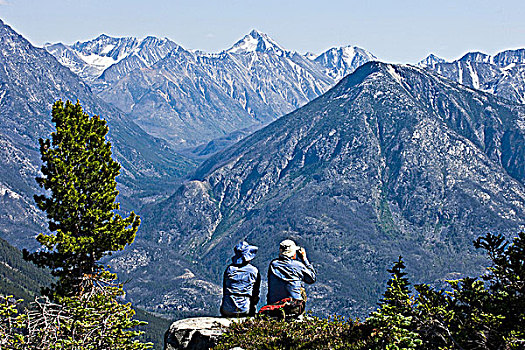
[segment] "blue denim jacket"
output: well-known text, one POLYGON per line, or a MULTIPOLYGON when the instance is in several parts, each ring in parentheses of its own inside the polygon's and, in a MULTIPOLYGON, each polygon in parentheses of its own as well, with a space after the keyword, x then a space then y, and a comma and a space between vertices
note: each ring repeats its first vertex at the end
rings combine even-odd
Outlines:
POLYGON ((253 315, 257 304, 259 300, 260 286, 261 278, 257 268, 250 264, 231 264, 225 269, 223 280, 223 297, 221 307, 221 312, 223 315, 248 314, 253 315))
POLYGON ((310 263, 285 257, 280 257, 271 262, 268 271, 268 286, 267 303, 272 304, 285 298, 302 299, 301 290, 305 283, 311 284, 315 282, 316 278, 316 271, 310 263))

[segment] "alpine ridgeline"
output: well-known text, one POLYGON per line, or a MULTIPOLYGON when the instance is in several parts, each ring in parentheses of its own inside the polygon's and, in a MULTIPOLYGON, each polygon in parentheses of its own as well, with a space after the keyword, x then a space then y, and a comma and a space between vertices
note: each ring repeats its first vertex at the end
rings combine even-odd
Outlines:
POLYGON ((165 141, 151 137, 126 116, 94 95, 87 84, 80 79, 45 50, 33 47, 28 41, 0 21, 0 76, 0 235, 16 246, 28 248, 35 247, 36 242, 33 238, 36 234, 46 230, 45 215, 36 208, 32 196, 40 191, 34 178, 40 171, 41 166, 38 138, 48 135, 52 132, 51 107, 57 99, 79 100, 88 114, 97 114, 108 120, 114 156, 122 166, 119 182, 119 188, 124 208, 130 208, 129 201, 138 202, 151 200, 149 196, 162 194, 159 188, 164 188, 181 177, 195 165, 191 162, 172 151, 165 141))
POLYGON ((337 49, 332 49, 318 56, 304 55, 284 49, 266 34, 253 30, 227 50, 214 54, 187 50, 168 40, 149 37, 141 41, 134 38, 112 38, 104 35, 87 42, 78 42, 70 47, 62 44, 46 45, 47 49, 62 63, 84 78, 101 98, 126 112, 151 135, 165 139, 178 148, 193 147, 217 138, 223 138, 222 144, 227 145, 231 143, 229 134, 244 129, 256 129, 305 104, 328 90, 343 76, 350 73, 363 63, 377 58, 365 50, 351 46, 337 49))
POLYGON ((246 239, 260 248, 255 263, 264 275, 270 259, 277 256, 279 241, 290 237, 306 248, 309 257, 318 270, 318 282, 309 288, 309 306, 317 313, 363 315, 373 308, 384 287, 388 266, 401 255, 405 258, 412 281, 442 284, 444 280, 479 272, 485 261, 472 247, 472 239, 489 231, 513 235, 525 226, 525 107, 463 86, 422 68, 372 62, 363 65, 325 94, 212 157, 198 168, 192 180, 181 186, 173 196, 142 211, 143 227, 135 248, 116 258, 113 263, 121 271, 121 276, 148 276, 129 280, 128 295, 136 304, 155 310, 216 311, 220 296, 220 279, 236 242, 246 239))
POLYGON ((472 52, 465 54, 462 58, 450 63, 431 55, 419 63, 419 65, 426 67, 450 79, 472 88, 492 93, 497 96, 502 97, 514 102, 525 103, 525 49, 519 49, 515 50, 506 50, 492 56, 479 52, 472 52))

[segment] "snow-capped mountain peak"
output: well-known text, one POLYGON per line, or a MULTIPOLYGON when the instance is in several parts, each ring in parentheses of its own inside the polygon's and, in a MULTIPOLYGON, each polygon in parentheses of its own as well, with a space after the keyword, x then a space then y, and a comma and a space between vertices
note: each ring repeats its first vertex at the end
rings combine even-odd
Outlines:
POLYGON ((284 54, 287 51, 278 44, 266 34, 254 29, 250 33, 246 35, 240 40, 233 45, 230 49, 226 50, 226 52, 240 54, 244 53, 257 52, 268 52, 272 51, 280 55, 284 54))
POLYGON ((490 55, 480 52, 469 52, 459 59, 459 61, 466 62, 490 63, 494 62, 493 61, 493 59, 490 55))
POLYGON ((105 34, 101 34, 97 38, 87 41, 82 42, 78 41, 72 45, 54 44, 47 44, 43 47, 55 56, 60 62, 68 67, 74 72, 87 81, 92 82, 103 74, 107 69, 120 62, 133 56, 135 60, 134 64, 129 62, 125 64, 125 71, 129 71, 140 67, 148 67, 166 56, 172 50, 179 46, 175 43, 167 38, 158 38, 153 36, 149 36, 141 40, 134 37, 123 37, 117 38, 109 36, 105 34), (142 63, 137 63, 138 59, 142 63))
POLYGON ((333 48, 326 51, 315 58, 315 61, 325 67, 328 75, 337 80, 353 72, 356 68, 369 61, 374 61, 378 58, 369 52, 361 48, 352 45, 343 47, 333 48))
POLYGON ((437 64, 442 63, 446 63, 446 60, 437 56, 432 53, 422 60, 417 63, 417 66, 424 67, 432 67, 437 64))
POLYGON ((86 56, 93 55, 109 57, 116 61, 120 60, 136 47, 139 43, 138 39, 134 37, 125 37, 117 38, 111 37, 105 34, 103 34, 92 40, 84 42, 77 42, 71 46, 72 49, 86 56))

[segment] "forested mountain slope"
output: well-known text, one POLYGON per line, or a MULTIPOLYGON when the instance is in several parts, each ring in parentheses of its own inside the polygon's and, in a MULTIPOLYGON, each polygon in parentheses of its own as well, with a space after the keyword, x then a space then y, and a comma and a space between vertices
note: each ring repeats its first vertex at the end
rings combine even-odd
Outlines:
POLYGON ((525 149, 525 107, 461 85, 421 68, 372 62, 365 64, 321 97, 278 120, 211 158, 198 168, 192 181, 185 183, 171 198, 144 211, 142 234, 135 249, 117 259, 119 268, 132 275, 149 276, 132 282, 130 297, 140 304, 153 308, 207 308, 218 303, 219 289, 199 282, 207 279, 218 283, 234 244, 243 238, 261 247, 256 262, 263 274, 270 259, 276 255, 280 239, 291 237, 307 248, 319 273, 318 283, 311 289, 310 304, 317 313, 361 314, 375 305, 391 262, 401 255, 405 257, 414 281, 424 281, 439 284, 444 280, 479 271, 485 262, 472 248, 472 240, 490 230, 512 236, 525 226, 525 149), (201 287, 191 306, 186 305, 178 287, 184 281, 201 287), (161 285, 154 296, 148 291, 161 285), (154 274, 161 269, 168 274, 154 274))

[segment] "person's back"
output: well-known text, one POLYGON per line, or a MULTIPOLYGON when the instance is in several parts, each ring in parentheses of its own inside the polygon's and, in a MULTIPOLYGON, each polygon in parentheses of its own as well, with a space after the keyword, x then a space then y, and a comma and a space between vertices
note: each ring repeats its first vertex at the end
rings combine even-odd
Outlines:
POLYGON ((259 299, 260 283, 261 279, 257 268, 248 263, 255 257, 257 251, 257 247, 251 246, 245 242, 240 242, 234 249, 235 255, 232 259, 232 263, 226 268, 223 278, 223 297, 220 310, 221 315, 228 317, 239 317, 243 316, 254 315, 256 306, 259 299))
POLYGON ((294 242, 290 240, 284 240, 280 246, 280 254, 279 258, 273 260, 270 264, 268 272, 268 285, 267 304, 273 304, 286 298, 306 301, 306 297, 304 287, 304 283, 311 284, 315 282, 316 278, 316 274, 315 270, 306 257, 306 253, 303 248, 298 249, 294 242), (299 260, 295 259, 298 256, 299 260))

